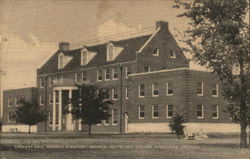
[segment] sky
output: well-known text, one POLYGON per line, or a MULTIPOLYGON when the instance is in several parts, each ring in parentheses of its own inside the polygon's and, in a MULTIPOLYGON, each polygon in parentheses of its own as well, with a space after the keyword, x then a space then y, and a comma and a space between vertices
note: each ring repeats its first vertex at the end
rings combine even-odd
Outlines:
MULTIPOLYGON (((40 1, 36 0, 0 0, 0 35, 2 40, 0 44, 1 52, 1 69, 4 73, 2 75, 2 90, 36 86, 36 70, 39 68, 57 51, 59 42, 70 42, 72 47, 80 44, 84 46, 84 41, 92 39, 100 38, 104 36, 115 35, 119 34, 118 37, 124 38, 130 34, 120 34, 122 33, 132 33, 144 30, 144 28, 150 29, 155 28, 155 22, 159 20, 169 21, 170 32, 175 36, 178 42, 177 30, 181 32, 186 29, 188 21, 187 19, 175 17, 183 10, 171 8, 174 4, 173 0, 96 0, 44 0, 40 1)), ((193 68, 201 68, 194 64, 190 64, 193 68)))

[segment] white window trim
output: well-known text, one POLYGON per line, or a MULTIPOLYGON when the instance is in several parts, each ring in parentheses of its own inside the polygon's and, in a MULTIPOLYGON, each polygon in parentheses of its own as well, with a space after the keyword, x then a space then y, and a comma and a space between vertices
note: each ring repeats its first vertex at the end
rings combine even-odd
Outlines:
MULTIPOLYGON (((104 71, 104 77, 105 81, 109 81, 110 79, 110 71, 109 74, 109 79, 106 78, 107 72, 107 68, 105 68, 104 71)), ((109 70, 109 69, 108 68, 108 70, 109 70)))
POLYGON ((169 50, 172 51, 173 55, 173 56, 170 55, 171 60, 172 59, 176 59, 176 55, 174 51, 173 50, 169 50))
POLYGON ((11 97, 8 97, 7 99, 8 105, 7 103, 8 107, 10 107, 12 106, 11 100, 11 97), (10 103, 11 103, 11 104, 10 105, 10 103))
MULTIPOLYGON (((114 77, 115 73, 115 68, 112 68, 112 80, 118 80, 118 76, 117 78, 114 77)), ((118 73, 118 72, 117 71, 117 73, 118 73)))
POLYGON ((128 86, 126 86, 125 89, 125 99, 129 99, 128 95, 127 97, 128 93, 128 86))
POLYGON ((216 93, 218 94, 214 95, 212 93, 212 97, 218 97, 219 95, 219 87, 217 83, 216 85, 216 93))
MULTIPOLYGON (((116 98, 114 98, 115 93, 114 95, 115 89, 116 88, 112 88, 112 100, 118 100, 118 97, 116 98)), ((118 93, 118 89, 117 92, 118 93)), ((118 94, 116 95, 118 96, 118 94)))
POLYGON ((153 54, 151 55, 155 56, 159 56, 160 49, 159 48, 155 48, 153 51, 153 54), (156 54, 154 54, 154 51, 157 50, 156 54))
POLYGON ((43 105, 45 103, 42 103, 42 95, 40 95, 39 98, 39 105, 43 105))
POLYGON ((61 53, 58 57, 58 69, 63 69, 64 68, 64 64, 63 57, 64 55, 61 53), (61 57, 62 59, 62 66, 61 63, 61 57))
POLYGON ((140 114, 141 111, 140 108, 142 105, 138 107, 138 119, 145 119, 145 106, 144 109, 144 117, 141 117, 140 114))
POLYGON ((152 97, 158 97, 159 95, 159 89, 158 91, 158 95, 154 95, 154 91, 155 87, 154 88, 155 84, 156 83, 152 83, 152 97))
POLYGON ((49 104, 53 104, 53 100, 52 101, 51 103, 51 98, 52 100, 53 98, 52 97, 54 96, 50 94, 49 95, 49 104))
POLYGON ((107 47, 107 61, 113 61, 114 59, 114 46, 111 42, 107 47), (109 54, 109 48, 112 47, 113 48, 112 52, 113 54, 112 55, 112 59, 110 59, 109 54))
POLYGON ((77 83, 78 81, 78 73, 75 73, 74 76, 74 82, 77 83))
POLYGON ((50 121, 51 119, 51 115, 50 117, 51 113, 52 112, 49 112, 48 117, 49 126, 52 126, 53 124, 52 122, 52 125, 50 121))
POLYGON ((85 48, 81 53, 81 65, 87 65, 88 61, 88 52, 85 48), (83 56, 85 52, 86 56, 86 61, 83 61, 83 56))
MULTIPOLYGON (((113 108, 112 111, 112 120, 111 118, 112 122, 112 125, 117 125, 117 123, 114 123, 114 110, 116 109, 117 111, 117 108, 113 108)), ((118 118, 116 119, 117 121, 118 123, 118 118)))
POLYGON ((138 93, 139 97, 140 98, 144 98, 145 96, 145 84, 144 87, 144 96, 142 96, 140 95, 141 91, 140 92, 141 86, 143 84, 139 84, 138 87, 138 91, 139 95, 138 93))
MULTIPOLYGON (((202 108, 202 116, 200 117, 197 116, 197 118, 202 119, 204 118, 204 106, 205 105, 201 104, 202 108)), ((196 109, 196 113, 197 115, 197 111, 196 109)), ((197 105, 196 108, 197 110, 197 105)))
POLYGON ((159 105, 152 105, 152 119, 158 119, 159 117, 159 109, 158 111, 158 117, 154 117, 154 106, 158 106, 158 110, 159 108, 159 105))
POLYGON ((169 104, 167 105, 166 106, 166 118, 169 119, 174 117, 172 116, 168 116, 169 109, 168 111, 169 105, 173 105, 174 104, 169 104))
POLYGON ((144 71, 147 72, 151 72, 151 67, 146 65, 144 67, 144 71), (145 70, 145 67, 148 67, 148 71, 145 70))
MULTIPOLYGON (((166 96, 173 96, 174 94, 175 93, 171 94, 168 93, 169 89, 169 83, 171 82, 167 82, 166 85, 166 96)), ((173 88, 172 87, 172 89, 173 89, 173 88)))
MULTIPOLYGON (((202 86, 201 85, 202 93, 201 94, 197 94, 197 96, 204 96, 204 82, 201 82, 202 86)), ((196 90, 197 90, 197 89, 196 88, 196 90)))
POLYGON ((85 76, 86 77, 86 81, 83 80, 84 74, 85 73, 87 72, 81 72, 81 80, 82 82, 86 82, 87 81, 87 77, 85 76))
POLYGON ((97 69, 97 82, 99 82, 103 80, 99 80, 99 69, 97 69))
POLYGON ((18 100, 16 96, 14 98, 14 104, 17 108, 18 104, 17 103, 18 101, 16 100, 18 100))
POLYGON ((212 117, 212 119, 219 119, 219 107, 220 106, 216 105, 216 109, 217 117, 212 117))
POLYGON ((125 66, 125 78, 128 78, 128 66, 125 66))
POLYGON ((43 79, 41 77, 40 80, 40 88, 44 88, 44 86, 42 85, 43 81, 42 83, 43 79))
POLYGON ((103 120, 103 125, 107 126, 110 125, 110 119, 108 124, 106 121, 106 120, 103 120))

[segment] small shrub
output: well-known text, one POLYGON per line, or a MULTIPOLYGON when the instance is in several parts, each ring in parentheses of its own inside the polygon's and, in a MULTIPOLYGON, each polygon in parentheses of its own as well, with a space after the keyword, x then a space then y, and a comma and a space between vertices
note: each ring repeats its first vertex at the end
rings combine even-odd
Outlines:
POLYGON ((180 139, 180 137, 184 135, 184 127, 186 126, 183 126, 184 120, 182 115, 178 114, 176 114, 173 118, 169 125, 172 131, 177 135, 178 139, 180 139))

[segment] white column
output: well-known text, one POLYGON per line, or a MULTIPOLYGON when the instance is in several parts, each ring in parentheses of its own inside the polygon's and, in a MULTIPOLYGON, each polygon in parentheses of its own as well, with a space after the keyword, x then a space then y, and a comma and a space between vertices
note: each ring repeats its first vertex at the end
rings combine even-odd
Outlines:
POLYGON ((72 115, 71 113, 72 107, 71 101, 72 97, 72 91, 70 88, 68 96, 69 98, 70 103, 69 103, 68 107, 68 111, 71 112, 67 114, 67 130, 73 130, 72 115))
POLYGON ((52 111, 53 115, 53 119, 52 122, 53 122, 52 126, 52 130, 55 131, 56 127, 55 128, 56 124, 56 91, 53 91, 53 113, 52 111))
POLYGON ((79 119, 78 122, 79 126, 78 124, 78 130, 81 131, 82 129, 81 119, 79 119))
POLYGON ((62 90, 59 90, 59 125, 58 130, 61 131, 62 129, 62 90))

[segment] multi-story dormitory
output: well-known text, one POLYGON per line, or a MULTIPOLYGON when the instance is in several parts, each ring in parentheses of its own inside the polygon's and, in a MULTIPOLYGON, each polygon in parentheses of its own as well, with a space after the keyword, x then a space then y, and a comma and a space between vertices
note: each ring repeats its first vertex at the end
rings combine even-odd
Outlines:
MULTIPOLYGON (((238 125, 232 123, 229 115, 225 112, 227 103, 222 97, 219 79, 214 75, 207 71, 199 71, 189 68, 189 62, 181 50, 174 38, 169 31, 167 22, 161 21, 157 21, 155 31, 151 34, 118 41, 110 41, 106 43, 88 46, 83 46, 77 49, 70 49, 70 44, 66 42, 59 43, 59 49, 41 68, 37 70, 37 97, 41 106, 47 109, 48 113, 48 118, 47 123, 41 123, 37 125, 37 131, 45 131, 87 131, 87 127, 79 121, 73 120, 71 114, 64 114, 63 111, 66 106, 67 101, 74 98, 76 91, 75 83, 88 83, 95 84, 101 87, 105 87, 109 93, 109 97, 115 102, 110 107, 110 119, 93 126, 92 131, 95 133, 117 133, 121 132, 125 133, 140 132, 171 132, 168 124, 172 118, 176 113, 180 113, 184 116, 186 123, 186 129, 195 132, 237 132, 240 130, 238 125)), ((9 114, 5 110, 4 117, 9 114)))

